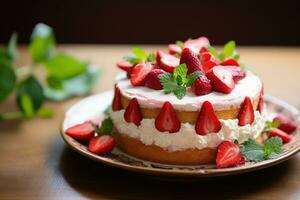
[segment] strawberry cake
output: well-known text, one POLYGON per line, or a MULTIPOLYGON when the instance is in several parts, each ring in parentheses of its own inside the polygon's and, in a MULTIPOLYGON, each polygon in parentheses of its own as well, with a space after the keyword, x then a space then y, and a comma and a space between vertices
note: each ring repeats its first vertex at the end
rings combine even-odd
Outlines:
POLYGON ((123 61, 118 62, 117 66, 126 72, 117 76, 116 81, 112 106, 111 116, 116 134, 115 138, 118 148, 130 155, 149 161, 161 163, 186 165, 215 163, 218 145, 224 141, 229 141, 240 144, 250 139, 261 140, 261 134, 265 126, 265 120, 262 113, 263 109, 263 85, 258 76, 239 63, 239 56, 235 48, 235 42, 231 41, 226 44, 221 53, 214 49, 205 36, 197 39, 190 39, 184 42, 168 45, 168 53, 159 50, 155 53, 146 54, 143 50, 137 48, 133 49, 134 56, 126 56, 123 61))

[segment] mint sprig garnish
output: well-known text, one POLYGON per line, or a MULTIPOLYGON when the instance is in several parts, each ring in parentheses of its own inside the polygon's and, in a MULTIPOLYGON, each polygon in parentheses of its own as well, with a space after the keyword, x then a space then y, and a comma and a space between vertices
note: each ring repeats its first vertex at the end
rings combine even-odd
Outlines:
POLYGON ((263 144, 261 144, 256 141, 252 139, 250 139, 242 144, 241 147, 241 151, 247 160, 248 161, 254 161, 256 162, 276 158, 282 151, 282 139, 278 137, 273 137, 269 139, 263 144))
POLYGON ((181 64, 175 68, 172 74, 168 73, 163 74, 159 75, 159 78, 161 83, 163 87, 164 93, 167 94, 173 93, 178 99, 182 99, 186 94, 186 89, 191 86, 196 79, 201 75, 201 71, 196 71, 188 75, 187 74, 187 68, 186 64, 181 64))
POLYGON ((236 45, 235 41, 228 41, 224 46, 221 52, 219 53, 216 49, 211 46, 208 47, 209 52, 216 58, 220 60, 221 61, 225 60, 227 58, 235 58, 233 59, 237 60, 239 59, 239 55, 236 50, 236 45))
POLYGON ((183 42, 179 40, 177 40, 176 43, 176 45, 182 48, 184 48, 184 42, 183 42))
POLYGON ((135 64, 143 62, 154 62, 156 58, 156 57, 155 53, 151 52, 148 56, 147 53, 145 51, 137 47, 135 47, 132 49, 134 56, 124 56, 123 59, 133 64, 135 64))
POLYGON ((104 134, 105 135, 109 134, 107 135, 114 135, 113 126, 113 122, 111 118, 109 117, 105 119, 101 122, 101 124, 100 128, 96 129, 96 133, 100 134, 100 135, 104 134))

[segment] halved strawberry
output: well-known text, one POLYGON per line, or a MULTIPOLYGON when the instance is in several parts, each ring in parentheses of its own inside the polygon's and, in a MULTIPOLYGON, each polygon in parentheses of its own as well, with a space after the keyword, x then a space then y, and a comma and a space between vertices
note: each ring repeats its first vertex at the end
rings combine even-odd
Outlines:
POLYGON ((262 88, 260 93, 259 98, 257 109, 261 114, 264 108, 264 87, 262 84, 262 88))
POLYGON ((112 104, 112 109, 113 111, 117 111, 122 109, 121 98, 121 96, 120 89, 116 86, 115 85, 114 96, 112 104))
POLYGON ((170 133, 178 132, 180 130, 181 124, 177 117, 172 105, 170 102, 166 101, 163 106, 158 116, 156 117, 155 122, 155 128, 161 132, 165 132, 166 131, 170 133))
POLYGON ((198 37, 200 38, 192 39, 188 39, 188 40, 184 42, 184 47, 190 48, 191 49, 197 54, 199 54, 201 48, 204 47, 208 47, 210 45, 209 40, 205 37, 198 37))
POLYGON ((247 95, 241 105, 240 110, 238 115, 239 125, 239 126, 243 126, 248 124, 252 124, 254 120, 254 111, 253 106, 251 100, 247 95))
POLYGON ((173 55, 167 54, 161 51, 157 51, 156 60, 160 68, 161 68, 167 72, 168 72, 172 73, 175 68, 179 65, 179 59, 173 55))
POLYGON ((202 53, 200 53, 200 60, 202 64, 208 61, 213 57, 211 53, 206 51, 202 53))
POLYGON ((145 86, 151 88, 151 89, 160 90, 163 88, 162 84, 160 82, 159 75, 162 74, 167 73, 164 70, 160 69, 153 69, 147 76, 145 82, 145 86))
POLYGON ((119 61, 119 63, 118 61, 116 65, 118 65, 116 66, 123 70, 127 72, 130 71, 132 70, 130 69, 132 69, 134 65, 128 61, 119 61))
POLYGON ((214 67, 218 65, 218 62, 215 58, 211 57, 210 59, 206 61, 202 64, 202 69, 203 67, 204 72, 207 72, 214 67))
POLYGON ((91 139, 89 143, 88 150, 93 153, 100 155, 108 154, 109 153, 113 150, 115 143, 115 141, 113 137, 109 135, 99 135, 101 136, 97 136, 91 139))
POLYGON ((140 86, 144 85, 145 81, 145 79, 147 75, 154 67, 151 63, 140 63, 136 65, 135 65, 132 70, 130 76, 131 84, 134 86, 140 86))
POLYGON ((66 134, 77 140, 84 142, 88 141, 94 136, 95 128, 95 127, 91 121, 87 121, 80 124, 78 124, 69 128, 65 131, 66 134))
POLYGON ((207 78, 210 79, 212 86, 213 90, 223 93, 229 93, 234 89, 235 85, 231 73, 224 69, 220 66, 215 66, 206 73, 207 78))
POLYGON ((209 133, 218 133, 221 128, 221 124, 215 113, 212 105, 209 101, 205 101, 202 105, 201 109, 198 115, 198 117, 195 126, 195 130, 197 134, 202 135, 206 135, 209 133))
POLYGON ((133 123, 138 126, 139 126, 142 119, 142 114, 140 109, 139 104, 136 98, 132 98, 134 99, 131 99, 126 109, 125 108, 124 117, 125 121, 127 121, 129 123, 133 123))
POLYGON ((239 66, 239 64, 235 59, 231 58, 228 58, 226 59, 220 63, 220 65, 225 66, 239 66))
POLYGON ((220 143, 217 149, 216 164, 218 168, 222 168, 231 167, 243 164, 245 163, 245 160, 240 151, 239 147, 235 143, 228 141, 224 141, 220 143))
POLYGON ((208 94, 212 92, 212 89, 210 81, 205 75, 201 75, 201 76, 197 78, 194 82, 192 86, 193 92, 194 90, 195 95, 199 96, 208 94))
POLYGON ((277 114, 277 115, 273 120, 273 121, 277 121, 280 122, 280 126, 277 128, 289 134, 293 133, 297 128, 297 124, 289 118, 283 115, 279 114, 277 114))
POLYGON ((201 47, 200 51, 199 52, 200 54, 206 52, 208 52, 208 49, 205 47, 201 47))
POLYGON ((236 83, 240 80, 244 78, 246 75, 245 73, 240 67, 236 66, 223 66, 222 68, 228 71, 232 74, 234 82, 236 83))
POLYGON ((271 128, 271 129, 268 134, 268 136, 269 138, 274 137, 278 137, 282 139, 283 143, 287 143, 292 139, 292 135, 290 135, 287 133, 277 128, 271 128))
POLYGON ((181 54, 182 50, 183 49, 179 46, 175 44, 169 44, 168 46, 168 50, 169 54, 173 55, 177 53, 180 54, 181 54))
POLYGON ((188 74, 192 73, 198 70, 203 71, 200 61, 198 57, 195 53, 195 52, 188 48, 184 48, 181 54, 180 60, 180 64, 185 63, 187 66, 188 70, 188 74))

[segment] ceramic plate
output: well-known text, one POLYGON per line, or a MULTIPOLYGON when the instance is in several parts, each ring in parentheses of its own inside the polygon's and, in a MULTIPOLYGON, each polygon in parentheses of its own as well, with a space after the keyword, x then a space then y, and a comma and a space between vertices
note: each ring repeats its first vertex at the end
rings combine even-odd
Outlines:
MULTIPOLYGON (((90 119, 100 118, 104 111, 110 104, 112 99, 113 93, 112 91, 108 91, 85 98, 74 105, 67 111, 62 126, 61 134, 66 143, 77 152, 85 156, 98 162, 131 171, 147 174, 166 175, 172 176, 193 177, 204 177, 229 175, 248 172, 268 167, 282 162, 290 158, 300 150, 300 135, 299 130, 295 133, 291 142, 283 146, 284 151, 278 158, 255 163, 247 163, 243 166, 221 169, 216 169, 214 165, 196 165, 190 166, 168 165, 144 161, 128 155, 115 148, 111 154, 104 156, 100 156, 92 153, 87 150, 86 146, 78 142, 72 138, 64 134, 64 130, 71 126, 90 119)), ((300 113, 296 108, 285 102, 274 97, 266 96, 265 100, 268 112, 273 112, 280 113, 290 117, 300 124, 300 113)))

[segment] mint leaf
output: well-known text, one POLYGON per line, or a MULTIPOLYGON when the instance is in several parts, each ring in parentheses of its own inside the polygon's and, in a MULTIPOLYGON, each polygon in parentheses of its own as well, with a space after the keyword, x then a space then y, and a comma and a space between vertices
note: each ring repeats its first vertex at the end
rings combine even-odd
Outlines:
POLYGON ((281 149, 282 143, 282 139, 278 137, 273 137, 269 139, 265 142, 263 149, 265 154, 266 159, 267 158, 276 158, 282 151, 282 147, 281 149))
POLYGON ((87 64, 82 62, 71 56, 63 54, 58 54, 53 57, 45 62, 44 63, 49 75, 60 79, 62 80, 71 78, 80 74, 86 71, 86 68, 87 64))
POLYGON ((13 64, 14 62, 15 64, 16 59, 18 55, 17 48, 17 33, 14 33, 12 34, 7 47, 7 51, 10 58, 13 64))
POLYGON ((241 147, 241 151, 242 153, 248 161, 259 161, 276 158, 282 151, 282 139, 278 137, 273 137, 269 139, 263 144, 261 144, 252 139, 250 139, 242 144, 241 147))
POLYGON ((159 75, 159 77, 160 81, 163 86, 164 90, 164 93, 167 94, 172 93, 177 87, 178 86, 176 81, 173 78, 172 74, 167 73, 159 75))
POLYGON ((111 118, 107 118, 103 120, 101 124, 100 128, 96 129, 96 132, 99 134, 107 134, 111 135, 115 134, 113 132, 113 123, 111 118))
POLYGON ((154 62, 156 60, 156 56, 154 52, 152 52, 148 55, 147 60, 147 62, 154 62))
POLYGON ((42 23, 40 23, 35 26, 31 36, 31 41, 29 47, 30 52, 32 59, 34 63, 39 63, 48 59, 53 55, 55 43, 55 40, 52 28, 42 23))
POLYGON ((88 66, 86 71, 72 78, 65 80, 62 81, 61 84, 62 87, 57 89, 51 87, 45 86, 44 91, 45 89, 45 96, 49 99, 57 101, 60 101, 68 98, 72 96, 83 96, 89 93, 92 89, 92 88, 96 83, 99 75, 99 71, 95 68, 91 66, 88 66))
POLYGON ((180 86, 182 85, 178 86, 173 90, 173 92, 176 96, 178 99, 182 99, 186 94, 186 87, 184 86, 180 86))
POLYGON ((147 53, 143 50, 137 47, 134 47, 132 50, 136 57, 137 58, 141 61, 146 61, 147 59, 147 53))
POLYGON ((249 141, 244 142, 241 150, 243 155, 245 156, 248 161, 260 161, 264 160, 265 154, 264 156, 263 146, 254 140, 252 139, 247 140, 249 141))
POLYGON ((133 64, 136 64, 140 62, 141 61, 137 58, 132 56, 124 56, 123 59, 133 64))
POLYGON ((43 103, 45 99, 43 93, 43 89, 39 82, 32 76, 30 76, 18 84, 17 91, 17 99, 16 97, 18 107, 24 114, 28 116, 28 115, 31 116, 30 112, 28 112, 29 108, 29 101, 31 102, 34 112, 36 112, 40 108, 43 103))
POLYGON ((176 43, 176 45, 182 48, 184 48, 184 43, 181 41, 177 40, 176 43))
POLYGON ((15 88, 16 80, 16 76, 13 69, 10 67, 8 63, 1 63, 0 61, 0 102, 4 100, 13 90, 15 88))
POLYGON ((235 50, 236 45, 235 42, 236 41, 230 41, 226 43, 223 48, 222 53, 224 56, 224 58, 228 58, 232 56, 235 50))
POLYGON ((34 110, 32 101, 29 95, 25 93, 23 93, 20 98, 20 106, 25 117, 30 118, 32 118, 34 115, 35 114, 35 110, 34 110))
POLYGON ((266 127, 271 128, 278 128, 280 126, 280 122, 278 121, 266 121, 266 127))
POLYGON ((187 78, 186 86, 188 87, 192 85, 197 78, 203 74, 199 71, 197 71, 193 72, 193 73, 188 75, 187 78))
POLYGON ((208 46, 207 50, 208 48, 208 50, 215 58, 220 59, 220 55, 217 50, 212 47, 213 46, 208 46))

